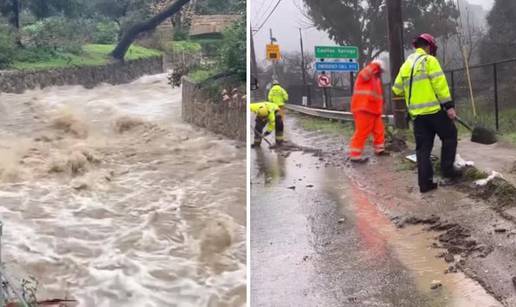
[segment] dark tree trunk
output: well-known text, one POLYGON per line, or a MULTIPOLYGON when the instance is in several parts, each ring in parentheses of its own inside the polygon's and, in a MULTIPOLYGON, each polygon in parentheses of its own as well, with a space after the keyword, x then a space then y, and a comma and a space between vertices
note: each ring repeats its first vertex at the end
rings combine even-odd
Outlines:
POLYGON ((20 26, 20 4, 19 0, 13 0, 12 4, 13 8, 13 24, 16 29, 19 30, 20 26))
POLYGON ((16 44, 20 47, 22 47, 22 45, 20 37, 20 19, 21 5, 21 1, 19 0, 12 0, 12 25, 15 27, 16 31, 16 44))
POLYGON ((130 46, 140 33, 146 32, 154 29, 165 20, 181 10, 182 7, 191 0, 177 0, 160 13, 152 18, 146 21, 136 24, 126 31, 111 54, 113 58, 119 60, 123 60, 125 55, 127 51, 130 46))

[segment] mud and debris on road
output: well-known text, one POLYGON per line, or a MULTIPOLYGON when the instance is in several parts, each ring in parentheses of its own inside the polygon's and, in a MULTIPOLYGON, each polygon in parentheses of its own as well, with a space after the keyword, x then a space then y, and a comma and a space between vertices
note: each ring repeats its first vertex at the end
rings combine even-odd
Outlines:
POLYGON ((516 231, 516 225, 502 213, 511 209, 508 187, 493 181, 499 192, 483 193, 468 179, 457 186, 443 187, 428 195, 419 195, 414 167, 401 156, 375 157, 366 165, 355 166, 345 161, 346 138, 341 135, 322 135, 303 129, 298 116, 289 112, 286 125, 287 139, 292 145, 286 149, 292 153, 285 155, 278 149, 271 151, 257 149, 252 151, 251 188, 251 285, 251 304, 259 306, 278 306, 285 302, 302 306, 344 306, 371 305, 396 306, 516 306, 516 294, 512 281, 516 273, 516 237, 509 234, 516 231), (434 279, 442 284, 436 289, 431 289, 434 279), (317 148, 317 156, 312 150, 304 151, 298 148, 317 148), (296 182, 310 182, 311 187, 296 182), (298 262, 306 256, 308 261, 298 262), (295 191, 289 189, 294 183, 295 191), (506 233, 494 230, 505 229, 506 233))

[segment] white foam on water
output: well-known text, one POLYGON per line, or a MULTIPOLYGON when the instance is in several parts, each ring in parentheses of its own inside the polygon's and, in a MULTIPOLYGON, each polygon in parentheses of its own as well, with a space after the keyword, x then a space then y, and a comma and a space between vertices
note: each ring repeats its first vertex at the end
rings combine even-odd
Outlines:
POLYGON ((20 95, 9 94, 2 97, 16 116, 0 124, 2 135, 11 135, 12 141, 0 141, 0 150, 14 147, 15 140, 21 138, 28 140, 28 151, 11 151, 13 164, 22 175, 19 181, 0 181, 0 218, 4 223, 3 251, 8 267, 17 268, 22 275, 33 275, 39 280, 41 298, 72 297, 78 300, 80 306, 215 306, 242 306, 245 301, 246 270, 245 265, 245 150, 236 148, 234 143, 180 122, 180 91, 168 87, 165 74, 144 77, 130 84, 115 86, 103 84, 91 90, 76 86, 56 87, 30 91, 20 95), (86 152, 95 156, 95 161, 86 159, 80 172, 51 172, 48 167, 55 156, 67 160, 75 152, 86 152), (51 125, 52 119, 61 114, 70 114, 78 124, 88 128, 88 136, 83 138, 51 125), (122 133, 115 132, 113 122, 125 115, 143 121, 143 125, 131 127, 122 133), (47 137, 45 141, 33 140, 40 135, 47 137))

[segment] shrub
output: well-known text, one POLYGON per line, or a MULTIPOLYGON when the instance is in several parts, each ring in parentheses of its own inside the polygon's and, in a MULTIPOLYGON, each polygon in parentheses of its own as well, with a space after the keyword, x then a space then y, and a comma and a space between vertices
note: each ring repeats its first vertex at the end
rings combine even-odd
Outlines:
POLYGON ((23 33, 24 45, 29 48, 33 48, 48 49, 56 51, 75 53, 76 54, 80 53, 82 44, 87 41, 89 33, 92 33, 91 24, 85 20, 73 20, 62 17, 50 17, 23 28, 23 33))
POLYGON ((96 24, 94 33, 93 34, 93 43, 98 44, 112 44, 117 42, 118 34, 120 30, 118 24, 114 22, 104 21, 105 22, 100 22, 96 24))
POLYGON ((15 53, 16 46, 15 42, 15 38, 13 34, 8 26, 0 23, 0 69, 6 68, 13 60, 15 53))
POLYGON ((222 70, 227 71, 235 72, 243 82, 246 80, 246 35, 245 18, 242 18, 230 27, 224 31, 224 36, 221 48, 220 47, 219 53, 220 61, 222 70))
POLYGON ((187 40, 189 36, 187 31, 181 30, 176 30, 173 35, 174 40, 178 41, 187 40))
POLYGON ((222 38, 202 38, 198 39, 193 40, 201 45, 204 56, 211 57, 217 57, 219 53, 219 51, 223 43, 223 42, 222 38))
POLYGON ((18 62, 36 63, 38 62, 50 60, 59 56, 55 51, 47 48, 19 48, 16 53, 14 59, 18 62))
POLYGON ((187 55, 191 55, 200 53, 202 48, 201 45, 195 42, 187 41, 173 41, 171 44, 171 48, 173 52, 178 53, 184 53, 187 55))

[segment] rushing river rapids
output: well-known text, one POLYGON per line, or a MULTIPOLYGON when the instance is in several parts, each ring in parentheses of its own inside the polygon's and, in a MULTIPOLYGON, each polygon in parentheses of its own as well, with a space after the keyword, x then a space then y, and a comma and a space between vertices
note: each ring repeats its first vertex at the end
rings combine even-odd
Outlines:
POLYGON ((33 275, 39 282, 40 298, 75 298, 80 306, 240 306, 245 304, 246 271, 245 266, 245 147, 182 123, 180 119, 180 92, 168 87, 165 74, 142 78, 130 84, 117 86, 103 85, 89 91, 81 87, 57 87, 17 94, 0 94, 0 218, 5 224, 2 249, 7 268, 22 276, 33 275))

